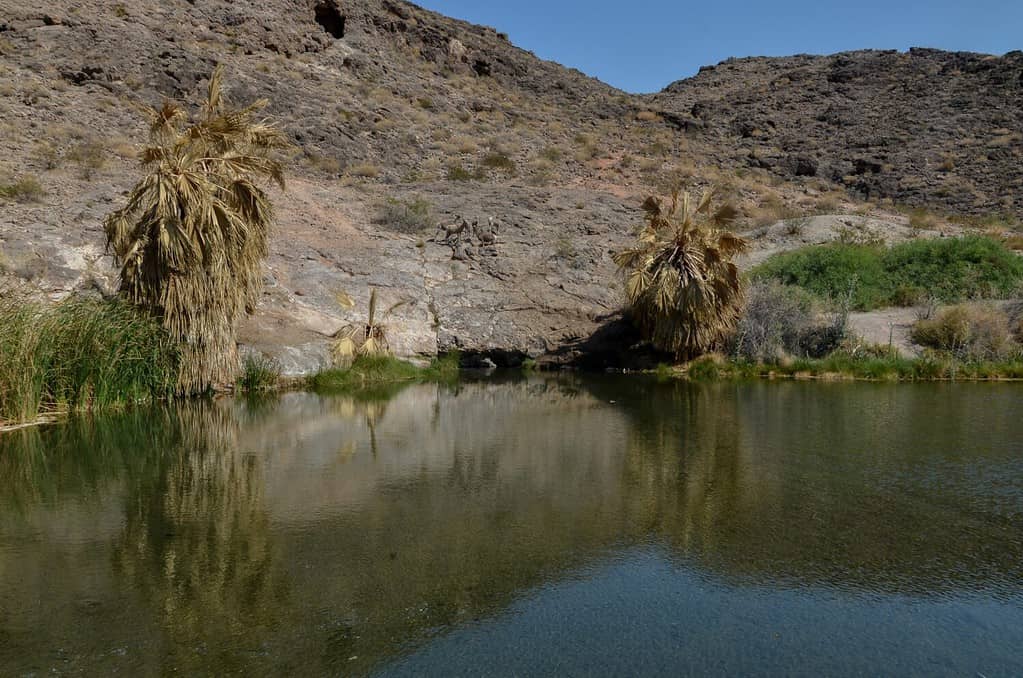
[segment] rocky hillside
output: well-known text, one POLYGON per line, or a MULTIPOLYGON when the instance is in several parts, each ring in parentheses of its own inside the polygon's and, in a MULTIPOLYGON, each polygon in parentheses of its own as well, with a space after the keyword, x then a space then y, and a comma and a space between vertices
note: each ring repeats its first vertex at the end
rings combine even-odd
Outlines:
POLYGON ((653 96, 632 96, 515 47, 497 30, 456 21, 397 0, 267 0, 252 4, 219 0, 0 1, 0 277, 27 280, 52 296, 87 287, 109 295, 117 282, 103 247, 102 222, 139 174, 135 154, 143 129, 138 106, 171 98, 197 104, 214 64, 225 65, 229 98, 240 103, 267 97, 268 111, 297 143, 287 192, 275 196, 279 215, 263 303, 242 333, 245 344, 278 357, 289 372, 309 370, 325 359, 329 334, 363 315, 371 286, 380 289, 385 304, 406 301, 389 320, 393 347, 403 355, 429 355, 452 348, 511 364, 528 356, 574 356, 621 306, 621 289, 609 254, 628 240, 643 196, 681 175, 698 184, 716 183, 741 209, 742 225, 766 236, 761 249, 779 247, 778 229, 763 228, 783 218, 804 214, 846 213, 832 219, 839 228, 869 228, 883 235, 904 231, 906 219, 892 211, 895 201, 966 213, 1020 208, 1020 56, 873 53, 727 62, 653 96), (469 257, 438 240, 435 227, 459 217, 503 222, 495 248, 475 242, 469 257), (357 300, 354 310, 337 305, 339 290, 357 300), (914 91, 927 98, 927 105, 913 105, 914 91))
POLYGON ((679 118, 694 134, 738 164, 767 169, 780 177, 819 177, 843 186, 864 198, 885 199, 916 206, 938 206, 959 213, 1022 212, 1023 203, 1023 52, 1012 52, 1002 57, 914 48, 907 53, 892 51, 863 51, 824 56, 732 59, 701 70, 697 77, 676 82, 649 100, 679 118))

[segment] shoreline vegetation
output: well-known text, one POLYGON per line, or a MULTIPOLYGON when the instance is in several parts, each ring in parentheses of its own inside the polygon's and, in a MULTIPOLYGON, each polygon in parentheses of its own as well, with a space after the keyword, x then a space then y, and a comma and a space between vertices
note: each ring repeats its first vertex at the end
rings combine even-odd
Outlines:
POLYGON ((935 353, 913 358, 899 356, 857 355, 842 353, 818 359, 790 359, 759 363, 716 355, 705 356, 681 366, 659 365, 655 370, 647 371, 661 379, 681 378, 696 381, 759 379, 782 379, 832 381, 909 382, 972 382, 995 381, 1004 382, 1023 381, 1023 360, 960 360, 952 356, 935 353))
POLYGON ((168 397, 173 394, 178 368, 178 349, 159 324, 124 301, 110 301, 74 296, 56 303, 40 301, 13 293, 0 296, 0 426, 25 423, 61 413, 112 409, 168 397))
MULTIPOLYGON (((239 319, 256 308, 275 214, 267 187, 285 188, 284 172, 293 148, 285 133, 259 113, 270 103, 261 100, 240 108, 227 104, 222 91, 223 68, 218 65, 210 76, 206 98, 197 111, 170 102, 146 110, 148 135, 139 157, 141 175, 123 206, 109 214, 103 226, 120 277, 119 298, 109 301, 77 293, 55 303, 24 290, 0 289, 0 430, 65 414, 121 408, 143 403, 227 392, 254 393, 295 389, 381 399, 410 383, 456 381, 460 356, 450 353, 422 368, 391 356, 386 320, 406 299, 380 310, 374 287, 365 314, 333 334, 332 366, 304 378, 284 379, 272 358, 252 354, 239 361, 236 337, 239 319)), ((713 187, 691 197, 680 179, 666 199, 651 195, 642 205, 645 222, 631 246, 613 255, 624 280, 628 317, 650 347, 680 366, 657 368, 658 376, 696 379, 778 377, 830 379, 949 380, 1023 379, 1023 302, 1004 307, 975 300, 1016 298, 1023 289, 1023 259, 1001 242, 983 236, 916 240, 887 247, 883 242, 850 240, 781 253, 748 273, 741 273, 734 259, 749 248, 746 240, 732 231, 738 212, 727 200, 717 205, 713 187), (925 350, 919 358, 901 357, 893 348, 865 345, 847 330, 849 312, 892 306, 915 306, 921 309, 911 339, 925 350), (969 302, 939 310, 939 304, 969 302)), ((356 302, 339 290, 338 303, 351 312, 356 302)))
MULTIPOLYGON (((889 346, 868 345, 851 335, 845 323, 859 285, 874 284, 861 267, 848 283, 846 254, 874 256, 885 253, 875 248, 826 246, 782 254, 752 272, 743 284, 745 303, 729 341, 690 360, 676 359, 644 372, 663 378, 698 380, 759 379, 799 379, 829 381, 1023 381, 1023 305, 983 301, 976 270, 996 263, 1002 293, 1013 288, 1020 269, 989 241, 967 239, 908 249, 916 257, 901 256, 906 265, 923 271, 934 288, 948 288, 944 298, 964 298, 954 293, 960 281, 972 282, 971 302, 941 308, 934 299, 918 300, 918 317, 910 336, 923 353, 907 358, 889 346), (825 254, 815 262, 809 255, 816 250, 825 254)), ((179 397, 180 347, 158 320, 123 299, 107 300, 76 294, 54 303, 20 288, 0 290, 0 431, 57 420, 64 415, 122 408, 179 397)), ((387 351, 386 328, 374 315, 371 302, 367 323, 354 325, 366 334, 335 356, 336 364, 304 377, 284 378, 274 360, 254 353, 245 357, 236 378, 216 389, 215 393, 257 394, 295 390, 383 399, 412 383, 452 381, 459 377, 459 355, 446 354, 423 368, 394 357, 387 351)), ((538 369, 531 360, 521 370, 538 369)))
MULTIPOLYGON (((22 317, 44 318, 35 337, 47 336, 55 328, 54 321, 66 324, 64 329, 45 341, 23 343, 26 372, 12 389, 13 365, 7 354, 0 354, 0 405, 0 433, 59 421, 63 416, 120 409, 174 398, 173 346, 163 338, 156 341, 145 324, 137 327, 138 317, 125 303, 70 299, 47 309, 36 307, 22 317), (141 330, 149 340, 148 351, 119 340, 141 330), (105 321, 131 321, 106 329, 103 337, 98 335, 105 321), (129 368, 114 381, 115 369, 129 368), (87 313, 97 313, 90 321, 83 320, 87 313)), ((656 376, 659 380, 718 381, 741 380, 807 380, 837 382, 1023 382, 1023 359, 1017 357, 1001 360, 962 359, 940 351, 928 351, 920 357, 905 357, 877 350, 858 353, 839 351, 822 358, 788 358, 766 361, 754 361, 712 353, 683 364, 660 364, 654 369, 622 372, 656 376)), ((387 399, 412 383, 453 383, 461 373, 459 353, 448 353, 422 367, 389 355, 359 356, 348 367, 328 367, 303 377, 282 377, 273 362, 260 358, 246 359, 245 366, 231 393, 241 396, 303 391, 324 395, 347 395, 370 400, 387 399)), ((524 364, 519 371, 526 374, 538 371, 532 364, 524 364)), ((9 340, 13 333, 7 324, 3 339, 9 340)))

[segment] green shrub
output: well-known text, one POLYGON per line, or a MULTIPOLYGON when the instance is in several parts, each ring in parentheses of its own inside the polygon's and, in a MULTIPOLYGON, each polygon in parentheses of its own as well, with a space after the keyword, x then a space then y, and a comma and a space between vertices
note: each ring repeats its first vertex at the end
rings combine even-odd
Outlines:
POLYGON ((800 287, 823 298, 839 299, 849 293, 851 309, 868 310, 891 305, 918 303, 922 293, 952 302, 972 298, 991 298, 1009 296, 1018 290, 1023 279, 1023 260, 999 242, 985 237, 972 236, 964 238, 933 239, 908 241, 886 249, 880 246, 840 243, 805 248, 773 257, 753 271, 753 278, 768 278, 800 287))
POLYGON ((836 300, 851 294, 851 307, 860 310, 879 307, 887 302, 891 285, 880 259, 880 249, 870 246, 835 243, 822 246, 804 248, 775 256, 753 271, 754 279, 773 279, 783 284, 799 287, 822 298, 836 300))
POLYGON ((963 238, 942 238, 908 241, 897 245, 882 253, 882 263, 889 275, 893 289, 902 286, 919 287, 948 302, 953 302, 973 298, 993 298, 1009 296, 1016 292, 1023 278, 1023 260, 998 241, 985 237, 972 236, 963 238))
POLYGON ((458 353, 450 353, 434 360, 429 366, 422 368, 388 355, 360 356, 347 368, 332 368, 321 371, 307 378, 306 385, 311 391, 323 393, 350 393, 376 389, 391 384, 430 381, 447 381, 458 377, 460 358, 458 353))
POLYGON ((687 375, 691 380, 712 380, 717 378, 721 375, 721 370, 718 358, 709 354, 694 361, 688 366, 687 375))

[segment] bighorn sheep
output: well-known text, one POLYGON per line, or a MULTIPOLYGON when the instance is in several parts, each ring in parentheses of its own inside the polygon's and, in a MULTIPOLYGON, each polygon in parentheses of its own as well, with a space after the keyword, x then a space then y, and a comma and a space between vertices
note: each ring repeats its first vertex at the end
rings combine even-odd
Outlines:
POLYGON ((456 215, 454 221, 450 224, 442 224, 438 226, 438 230, 434 240, 439 242, 448 243, 460 241, 465 233, 469 230, 470 226, 468 222, 460 216, 456 215))
POLYGON ((488 218, 488 225, 486 230, 479 228, 478 223, 474 223, 473 232, 479 240, 482 245, 487 246, 492 246, 496 244, 499 227, 500 222, 492 216, 488 218))

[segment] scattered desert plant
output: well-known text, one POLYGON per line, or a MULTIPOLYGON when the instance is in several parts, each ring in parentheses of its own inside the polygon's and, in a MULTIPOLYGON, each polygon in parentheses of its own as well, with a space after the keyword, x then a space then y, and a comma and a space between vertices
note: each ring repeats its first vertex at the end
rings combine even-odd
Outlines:
POLYGON ((394 198, 389 198, 381 205, 375 222, 392 230, 408 234, 419 234, 435 228, 435 221, 433 216, 431 203, 420 195, 408 200, 402 200, 394 198))
POLYGON ((76 144, 68 151, 66 158, 78 165, 82 178, 91 179, 95 172, 103 168, 107 162, 108 151, 103 143, 94 139, 85 139, 76 144))
POLYGON ((743 300, 743 287, 738 270, 732 258, 746 249, 746 241, 723 228, 733 222, 736 212, 729 204, 714 211, 712 207, 713 191, 708 191, 696 202, 688 194, 675 187, 667 207, 659 198, 651 197, 645 201, 646 223, 639 233, 636 245, 617 254, 614 261, 627 275, 626 289, 634 322, 656 348, 673 353, 677 359, 688 360, 709 350, 724 340, 734 328, 743 300))
POLYGON ((800 217, 792 218, 785 221, 785 233, 791 236, 801 236, 810 222, 810 217, 804 216, 800 217))
POLYGON ((149 143, 140 156, 145 175, 129 193, 127 204, 107 217, 105 227, 108 243, 120 267, 121 291, 126 298, 158 318, 182 349, 178 391, 183 394, 199 393, 234 380, 238 367, 235 328, 242 313, 253 309, 258 298, 269 233, 274 217, 270 197, 257 182, 266 178, 284 188, 283 166, 274 154, 290 147, 283 134, 274 126, 255 117, 268 103, 262 100, 244 108, 230 107, 223 99, 221 89, 223 71, 219 66, 211 76, 206 100, 194 120, 177 104, 167 102, 159 109, 149 109, 149 143))
POLYGON ((0 199, 6 199, 24 203, 31 202, 39 202, 45 195, 45 191, 39 181, 33 175, 25 175, 10 184, 0 184, 0 199))
POLYGON ((379 166, 369 163, 361 163, 350 168, 350 172, 352 176, 363 178, 375 178, 379 176, 381 172, 381 168, 379 166))
POLYGON ((460 164, 453 164, 448 167, 446 178, 450 181, 470 181, 473 177, 472 173, 460 164))
POLYGON ((334 156, 322 155, 306 150, 304 157, 304 163, 314 170, 329 175, 336 176, 342 172, 342 162, 334 156))
POLYGON ((565 154, 564 150, 556 146, 548 146, 540 151, 540 157, 553 163, 558 163, 564 158, 565 154))
POLYGON ((909 216, 909 224, 911 228, 918 230, 934 230, 940 225, 940 221, 936 215, 922 208, 915 208, 910 211, 909 216))
POLYGON ((516 171, 516 163, 507 155, 501 152, 495 151, 484 156, 481 164, 485 167, 497 169, 513 175, 516 171))

